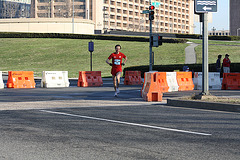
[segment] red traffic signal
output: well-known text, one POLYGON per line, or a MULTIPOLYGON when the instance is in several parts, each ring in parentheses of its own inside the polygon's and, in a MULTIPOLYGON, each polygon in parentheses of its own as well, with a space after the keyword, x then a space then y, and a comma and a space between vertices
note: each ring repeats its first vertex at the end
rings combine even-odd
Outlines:
POLYGON ((150 11, 149 14, 149 20, 154 20, 154 11, 150 11))
POLYGON ((162 39, 163 41, 162 37, 163 36, 158 36, 158 45, 162 45, 162 39))
POLYGON ((149 10, 154 10, 156 8, 153 6, 149 6, 149 10))

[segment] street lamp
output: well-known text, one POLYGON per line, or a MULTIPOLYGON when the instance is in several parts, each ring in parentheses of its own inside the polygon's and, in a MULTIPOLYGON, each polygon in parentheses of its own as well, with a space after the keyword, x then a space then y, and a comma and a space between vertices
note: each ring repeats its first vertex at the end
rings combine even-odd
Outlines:
POLYGON ((237 36, 239 36, 239 32, 238 32, 240 29, 239 27, 237 30, 237 36))

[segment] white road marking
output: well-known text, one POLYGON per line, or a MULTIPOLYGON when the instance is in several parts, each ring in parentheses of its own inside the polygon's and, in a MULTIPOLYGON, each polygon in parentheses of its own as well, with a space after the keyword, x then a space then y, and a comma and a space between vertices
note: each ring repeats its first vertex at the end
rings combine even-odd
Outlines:
POLYGON ((67 116, 83 118, 88 119, 96 120, 100 121, 104 121, 114 123, 129 125, 142 127, 155 129, 171 131, 176 132, 178 132, 192 134, 207 136, 211 136, 212 134, 197 132, 182 130, 169 128, 154 126, 150 125, 146 125, 142 124, 134 123, 127 122, 114 120, 106 119, 101 118, 93 117, 78 115, 70 114, 61 112, 57 112, 45 110, 41 110, 39 111, 53 114, 63 115, 67 116))

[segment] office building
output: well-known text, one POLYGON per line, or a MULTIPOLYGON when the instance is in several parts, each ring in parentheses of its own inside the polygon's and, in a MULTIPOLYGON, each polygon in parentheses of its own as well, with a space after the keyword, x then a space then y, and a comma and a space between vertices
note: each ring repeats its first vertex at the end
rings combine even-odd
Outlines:
POLYGON ((30 16, 30 10, 31 0, 1 0, 0 3, 0 19, 17 18, 29 18, 30 16))
POLYGON ((230 0, 230 34, 236 36, 240 36, 240 8, 239 10, 240 6, 240 0, 230 0))
MULTIPOLYGON (((143 10, 148 10, 149 6, 149 0, 104 0, 104 15, 107 17, 104 17, 104 28, 112 30, 122 30, 144 32, 149 31, 149 21, 148 14, 141 14, 143 10)), ((179 33, 193 33, 193 0, 157 0, 151 2, 155 2, 155 4, 160 3, 160 5, 156 5, 155 10, 155 14, 153 22, 153 32, 179 33)))
MULTIPOLYGON (((149 4, 150 6, 149 0, 32 0, 32 7, 31 11, 32 15, 31 18, 72 18, 74 12, 74 18, 79 19, 87 19, 92 20, 95 24, 95 30, 101 32, 105 30, 123 30, 128 31, 149 32, 149 21, 148 14, 142 14, 142 10, 148 10, 149 4)), ((155 12, 155 17, 153 21, 153 32, 180 33, 193 33, 193 0, 154 0, 155 4, 160 3, 160 5, 156 5, 155 12)))

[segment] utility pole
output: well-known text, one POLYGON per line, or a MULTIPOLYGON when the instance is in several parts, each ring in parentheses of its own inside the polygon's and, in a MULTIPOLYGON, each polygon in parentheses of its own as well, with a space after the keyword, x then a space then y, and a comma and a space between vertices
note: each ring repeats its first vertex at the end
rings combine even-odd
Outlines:
MULTIPOLYGON (((152 33, 152 19, 150 17, 150 12, 149 15, 150 24, 149 39, 149 71, 152 71, 152 41, 151 43, 152 39, 151 41, 152 33)), ((151 0, 149 1, 150 5, 149 10, 152 8, 150 8, 151 6, 151 0)))
POLYGON ((71 2, 73 2, 72 11, 73 9, 72 13, 73 11, 72 16, 72 32, 74 35, 74 0, 71 2))

